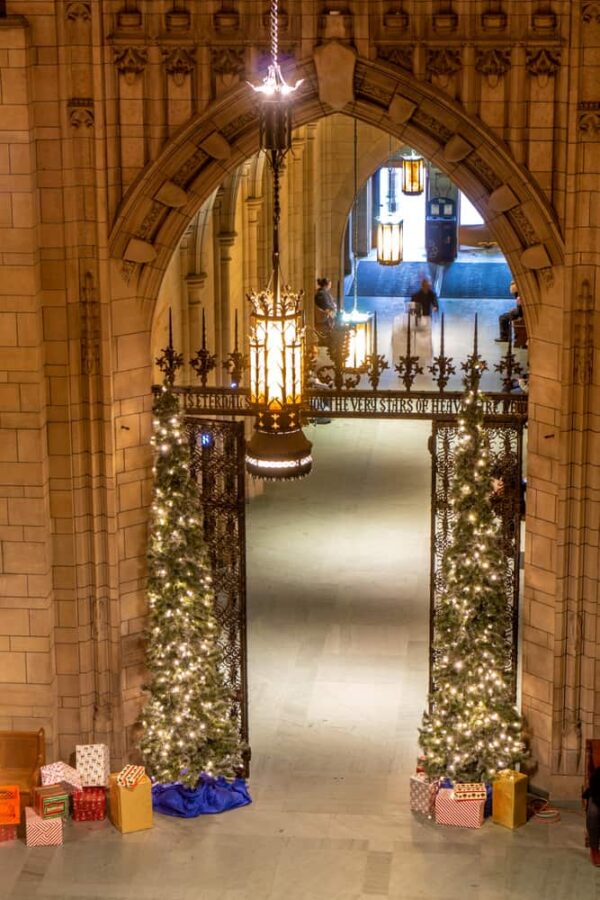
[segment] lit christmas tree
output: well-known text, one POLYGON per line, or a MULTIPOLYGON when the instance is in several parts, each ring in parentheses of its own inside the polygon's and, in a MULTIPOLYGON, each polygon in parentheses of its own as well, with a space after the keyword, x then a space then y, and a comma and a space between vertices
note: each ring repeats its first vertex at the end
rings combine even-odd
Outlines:
POLYGON ((467 387, 459 420, 459 446, 455 455, 455 470, 449 498, 455 513, 452 538, 442 560, 443 590, 436 606, 433 675, 434 690, 430 697, 430 711, 423 716, 420 743, 426 758, 425 769, 430 778, 446 775, 457 781, 488 781, 499 770, 512 767, 525 757, 521 718, 514 704, 514 677, 511 666, 512 615, 505 594, 507 562, 501 546, 500 525, 494 513, 491 500, 493 490, 488 439, 484 426, 478 372, 475 366, 467 387))
POLYGON ((171 342, 158 361, 165 375, 163 386, 155 398, 153 445, 155 449, 154 486, 148 552, 148 579, 149 625, 147 640, 146 665, 152 676, 148 689, 149 697, 142 716, 143 733, 140 748, 149 771, 160 783, 180 781, 195 788, 201 774, 232 775, 241 766, 241 748, 236 721, 231 717, 232 699, 223 680, 221 653, 217 643, 218 625, 214 613, 214 597, 204 551, 197 492, 189 472, 189 448, 176 396, 172 389, 175 370, 181 365, 181 356, 175 353, 171 342))

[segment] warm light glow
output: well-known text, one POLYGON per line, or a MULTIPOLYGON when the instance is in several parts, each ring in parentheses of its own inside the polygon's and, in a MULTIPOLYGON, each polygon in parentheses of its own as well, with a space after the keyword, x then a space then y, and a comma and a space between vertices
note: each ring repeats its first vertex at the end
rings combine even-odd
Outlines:
POLYGON ((263 79, 263 83, 259 86, 251 85, 255 92, 260 93, 267 97, 272 98, 276 96, 280 98, 284 98, 295 92, 302 83, 303 79, 298 80, 293 86, 287 84, 284 79, 278 64, 274 63, 268 67, 268 75, 263 79))
POLYGON ((424 158, 412 155, 411 157, 403 158, 402 163, 402 190, 404 194, 413 195, 421 194, 423 192, 425 183, 425 171, 424 158))
POLYGON ((379 264, 391 266, 399 264, 403 258, 403 222, 395 222, 379 223, 377 230, 377 260, 379 264))
POLYGON ((299 469, 312 464, 312 456, 308 455, 300 459, 279 460, 259 459, 247 453, 246 458, 246 463, 260 469, 276 469, 281 470, 288 469, 292 470, 299 469))
POLYGON ((250 359, 251 375, 250 380, 251 402, 265 408, 271 412, 278 413, 285 407, 300 405, 302 401, 304 326, 300 302, 302 294, 284 293, 278 303, 269 290, 254 294, 249 295, 253 308, 250 318, 250 359))
POLYGON ((346 367, 350 369, 360 369, 364 367, 367 361, 367 357, 371 351, 371 336, 372 314, 368 313, 362 313, 357 310, 349 312, 344 312, 342 316, 342 320, 344 324, 349 326, 349 349, 346 361, 346 367))

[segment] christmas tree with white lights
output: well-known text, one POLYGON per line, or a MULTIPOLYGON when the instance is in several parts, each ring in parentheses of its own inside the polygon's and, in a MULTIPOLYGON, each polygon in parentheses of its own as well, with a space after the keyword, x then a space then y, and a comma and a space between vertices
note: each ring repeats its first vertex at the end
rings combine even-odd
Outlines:
POLYGON ((511 768, 525 757, 522 722, 514 700, 514 675, 512 669, 512 616, 505 592, 508 565, 501 543, 500 524, 494 512, 491 500, 493 490, 488 436, 484 427, 481 397, 476 376, 467 388, 458 420, 458 448, 455 454, 455 471, 449 495, 454 514, 452 537, 442 561, 443 588, 437 599, 433 645, 433 689, 420 731, 420 744, 425 755, 425 769, 430 778, 448 776, 458 782, 489 781, 500 769, 511 768))
POLYGON ((154 491, 151 513, 148 555, 148 586, 149 624, 147 640, 146 665, 152 677, 147 689, 149 696, 142 717, 143 732, 139 747, 151 775, 162 783, 178 781, 195 788, 201 775, 233 775, 241 764, 241 749, 236 721, 231 716, 232 698, 224 683, 222 657, 217 641, 219 629, 214 613, 214 598, 209 571, 205 559, 197 490, 191 477, 189 448, 176 396, 172 389, 174 371, 179 358, 170 345, 162 358, 166 374, 162 388, 155 398, 153 445, 155 450, 154 491))

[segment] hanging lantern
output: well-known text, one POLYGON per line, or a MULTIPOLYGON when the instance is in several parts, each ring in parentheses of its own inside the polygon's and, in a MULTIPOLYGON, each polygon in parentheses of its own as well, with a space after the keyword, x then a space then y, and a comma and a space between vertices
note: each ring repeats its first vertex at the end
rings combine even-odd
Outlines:
POLYGON ((304 378, 305 338, 302 292, 295 293, 281 285, 279 237, 280 215, 280 175, 285 156, 291 147, 291 110, 288 102, 301 82, 291 86, 285 83, 278 64, 278 0, 271 0, 271 65, 262 85, 253 89, 261 94, 260 130, 261 148, 266 154, 273 176, 272 266, 270 285, 263 291, 250 293, 250 403, 256 414, 255 431, 246 448, 246 469, 252 475, 269 481, 303 477, 312 469, 311 443, 301 429, 304 378))
POLYGON ((371 313, 362 313, 355 309, 342 314, 342 322, 348 329, 349 342, 345 368, 357 371, 363 370, 367 363, 367 357, 371 353, 372 339, 372 325, 373 317, 371 313))
POLYGON ((255 433, 247 445, 246 466, 250 474, 266 479, 298 478, 308 474, 312 468, 311 444, 301 430, 300 420, 303 403, 304 365, 304 323, 301 302, 303 292, 295 293, 283 288, 282 293, 278 295, 269 290, 248 294, 253 309, 250 314, 250 402, 256 409, 255 433))
POLYGON ((425 179, 425 167, 423 158, 413 154, 409 157, 402 158, 402 190, 404 194, 411 195, 416 195, 420 194, 424 191, 425 179))
POLYGON ((377 262, 382 265, 389 266, 397 265, 402 262, 403 256, 403 221, 397 222, 379 222, 377 229, 377 262))

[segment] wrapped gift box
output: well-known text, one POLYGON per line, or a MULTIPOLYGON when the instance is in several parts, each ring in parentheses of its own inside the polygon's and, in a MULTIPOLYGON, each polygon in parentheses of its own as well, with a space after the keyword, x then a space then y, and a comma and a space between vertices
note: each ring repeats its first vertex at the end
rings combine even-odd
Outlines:
POLYGON ((81 790, 82 786, 82 780, 80 775, 77 770, 63 762, 57 762, 41 767, 41 782, 43 786, 50 785, 60 785, 69 794, 76 790, 81 790))
POLYGON ((64 791, 60 785, 48 785, 50 786, 35 787, 33 790, 33 805, 35 810, 40 817, 44 819, 57 818, 67 818, 69 810, 69 795, 64 791))
POLYGON ((110 773, 109 750, 108 746, 103 744, 95 744, 91 745, 76 745, 76 768, 81 778, 83 786, 108 786, 110 773))
POLYGON ((106 789, 102 787, 84 787, 82 790, 74 792, 71 797, 72 817, 74 821, 96 821, 103 820, 106 816, 106 789))
POLYGON ((17 836, 17 825, 0 825, 0 843, 16 840, 17 836))
POLYGON ((454 786, 454 797, 457 801, 476 800, 487 800, 486 783, 456 783, 454 786))
POLYGON ((127 833, 151 828, 153 823, 151 781, 145 774, 133 790, 119 784, 117 774, 111 774, 110 779, 110 820, 117 829, 123 833, 127 833))
POLYGON ((527 776, 512 770, 503 770, 497 776, 493 783, 492 822, 513 829, 524 825, 527 820, 527 794, 528 780, 527 776))
POLYGON ((18 825, 20 821, 20 794, 19 787, 15 785, 0 785, 0 825, 18 825))
POLYGON ((478 828, 483 824, 485 800, 456 800, 453 795, 454 788, 441 788, 437 794, 435 802, 435 819, 438 824, 457 826, 457 827, 478 828))
POLYGON ((410 809, 431 817, 435 814, 435 801, 439 786, 439 780, 429 781, 424 773, 420 773, 410 777, 410 809))
POLYGON ((26 807, 25 812, 26 834, 26 842, 27 846, 59 846, 63 844, 63 821, 61 818, 43 819, 30 807, 26 807))

